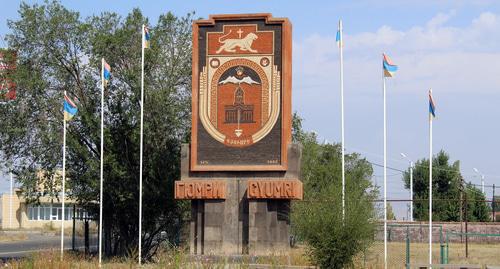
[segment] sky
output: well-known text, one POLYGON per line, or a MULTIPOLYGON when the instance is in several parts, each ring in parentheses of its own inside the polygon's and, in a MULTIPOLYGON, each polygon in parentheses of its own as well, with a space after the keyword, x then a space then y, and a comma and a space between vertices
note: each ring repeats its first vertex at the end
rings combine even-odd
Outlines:
MULTIPOLYGON (((433 154, 442 149, 448 153, 453 161, 460 160, 461 171, 466 180, 480 185, 480 177, 472 169, 476 168, 485 176, 485 185, 500 184, 500 77, 500 2, 492 0, 420 0, 298 1, 282 0, 226 1, 149 1, 115 0, 103 2, 95 0, 79 1, 64 0, 63 4, 70 9, 79 11, 82 17, 107 11, 115 12, 124 16, 138 6, 154 25, 160 14, 170 11, 179 16, 195 11, 197 17, 206 18, 211 14, 242 13, 271 13, 276 17, 288 17, 293 25, 293 64, 292 109, 304 118, 304 129, 317 132, 321 141, 340 142, 340 105, 339 54, 335 41, 338 20, 342 18, 344 31, 345 148, 349 152, 358 152, 375 164, 383 164, 383 111, 381 53, 386 52, 399 67, 396 77, 387 80, 387 147, 389 167, 405 170, 409 163, 400 156, 401 151, 414 161, 429 157, 428 90, 432 87, 437 116, 433 124, 433 154)), ((0 39, 10 32, 6 20, 17 20, 20 1, 10 0, 3 3, 0 12, 0 39)), ((404 189, 400 172, 388 170, 388 199, 407 199, 410 193, 404 189)), ((406 218, 406 203, 392 203, 398 218, 406 218)), ((375 165, 373 181, 381 186, 383 182, 383 170, 375 165)), ((0 179, 0 193, 9 190, 8 175, 0 179)), ((492 187, 486 189, 486 196, 491 199, 492 187)), ((25 1, 30 4, 44 2, 40 1, 25 1)), ((7 45, 0 40, 0 48, 7 45)))

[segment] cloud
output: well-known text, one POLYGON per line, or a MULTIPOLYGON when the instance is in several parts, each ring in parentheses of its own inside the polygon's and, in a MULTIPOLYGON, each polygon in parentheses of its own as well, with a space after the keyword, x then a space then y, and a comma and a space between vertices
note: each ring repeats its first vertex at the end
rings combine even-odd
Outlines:
MULTIPOLYGON (((463 27, 450 26, 447 24, 456 14, 455 10, 445 13, 439 13, 423 25, 416 25, 406 30, 399 30, 387 25, 382 26, 373 32, 363 32, 354 34, 344 33, 345 45, 344 53, 345 61, 345 82, 359 92, 373 91, 374 87, 380 87, 381 61, 381 53, 386 51, 400 68, 394 80, 398 87, 411 91, 420 91, 432 86, 436 91, 465 92, 497 92, 500 84, 500 51, 497 46, 500 42, 500 22, 499 15, 489 12, 482 13, 463 27)), ((315 34, 294 42, 294 68, 296 84, 305 89, 320 90, 332 87, 331 83, 337 83, 339 66, 338 59, 338 51, 335 46, 335 37, 315 34)))

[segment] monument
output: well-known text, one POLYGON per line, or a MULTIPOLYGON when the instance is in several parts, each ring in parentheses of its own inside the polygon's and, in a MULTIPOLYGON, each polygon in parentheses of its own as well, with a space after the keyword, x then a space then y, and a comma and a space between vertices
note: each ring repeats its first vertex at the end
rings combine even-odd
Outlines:
POLYGON ((191 199, 190 253, 197 254, 237 255, 241 254, 264 255, 288 250, 290 229, 290 200, 303 198, 302 184, 299 179, 301 150, 299 146, 291 143, 291 58, 292 52, 291 25, 287 18, 273 18, 271 14, 245 14, 241 15, 213 15, 207 20, 196 20, 193 25, 192 84, 192 125, 191 144, 182 147, 181 179, 175 183, 175 199, 191 199))

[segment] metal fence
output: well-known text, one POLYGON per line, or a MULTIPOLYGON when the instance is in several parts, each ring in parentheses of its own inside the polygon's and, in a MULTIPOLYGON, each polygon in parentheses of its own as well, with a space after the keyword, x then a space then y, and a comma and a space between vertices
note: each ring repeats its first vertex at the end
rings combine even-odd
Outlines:
POLYGON ((445 242, 445 263, 473 262, 483 264, 493 264, 500 265, 500 234, 471 233, 451 232, 447 232, 445 242))
MULTIPOLYGON (((407 268, 410 263, 429 263, 428 224, 387 224, 387 260, 388 268, 407 268)), ((383 224, 378 226, 374 244, 362 254, 363 264, 365 268, 377 268, 384 265, 384 233, 383 224)), ((433 263, 443 263, 445 256, 445 240, 442 225, 433 225, 432 231, 433 237, 433 263)))
MULTIPOLYGON (((500 234, 470 233, 457 232, 446 229, 441 224, 435 224, 432 229, 433 241, 432 248, 433 264, 461 264, 500 265, 500 234)), ((428 224, 424 223, 405 224, 396 224, 392 223, 387 225, 387 240, 388 244, 387 261, 388 268, 409 268, 409 264, 429 264, 429 257, 428 224)), ((377 227, 377 231, 374 244, 362 253, 359 258, 358 267, 369 268, 384 268, 384 238, 383 223, 377 227)))
POLYGON ((84 214, 85 215, 75 216, 73 218, 72 241, 72 250, 82 252, 87 255, 98 251, 98 236, 99 234, 98 223, 95 219, 84 214))

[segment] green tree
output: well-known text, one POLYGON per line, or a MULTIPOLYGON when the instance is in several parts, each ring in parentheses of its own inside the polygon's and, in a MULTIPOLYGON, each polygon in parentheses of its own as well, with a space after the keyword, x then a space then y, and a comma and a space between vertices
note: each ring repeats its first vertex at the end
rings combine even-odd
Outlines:
MULTIPOLYGON (((140 81, 141 55, 141 26, 149 22, 138 9, 134 9, 124 19, 114 13, 105 13, 85 19, 81 18, 78 12, 69 10, 56 1, 48 2, 42 5, 21 4, 19 11, 20 20, 7 22, 12 32, 7 38, 9 47, 18 52, 18 69, 15 77, 18 87, 18 99, 0 108, 0 149, 6 158, 13 161, 16 175, 26 198, 35 203, 41 195, 51 195, 57 198, 58 194, 46 191, 51 189, 40 185, 35 173, 43 169, 46 179, 62 167, 62 112, 63 90, 76 99, 79 111, 75 119, 67 125, 67 168, 69 196, 96 216, 99 196, 100 124, 100 85, 101 57, 105 58, 112 68, 112 80, 105 92, 104 147, 104 220, 105 250, 108 255, 123 255, 134 252, 138 245, 138 208, 140 81)), ((145 51, 145 79, 143 201, 143 253, 146 260, 153 255, 163 238, 160 233, 166 231, 169 242, 177 242, 183 224, 186 204, 173 201, 173 183, 179 178, 180 160, 180 145, 189 139, 190 113, 191 33, 192 14, 180 18, 168 13, 160 16, 155 26, 150 27, 153 38, 151 48, 145 51)))
MULTIPOLYGON (((392 207, 390 203, 387 203, 387 220, 396 220, 396 216, 395 215, 392 207)), ((383 220, 383 215, 382 218, 383 220)))
POLYGON ((489 209, 485 201, 485 197, 481 190, 475 187, 471 184, 467 184, 465 189, 467 194, 467 221, 476 222, 482 222, 490 220, 489 209))
MULTIPOLYGON (((463 182, 463 178, 460 172, 460 165, 458 160, 451 164, 449 155, 441 150, 437 155, 433 157, 433 220, 436 221, 460 221, 460 215, 461 205, 460 201, 463 182)), ((421 159, 416 162, 413 171, 413 188, 414 210, 414 219, 424 221, 428 220, 428 215, 429 206, 428 202, 429 196, 429 159, 421 159)), ((474 196, 478 200, 482 200, 483 202, 479 203, 471 204, 472 200, 468 203, 471 208, 477 206, 477 209, 471 211, 473 218, 479 221, 484 221, 488 220, 483 211, 487 211, 484 195, 476 192, 474 187, 468 185, 467 190, 468 196, 474 196)), ((410 189, 410 168, 403 174, 403 179, 406 189, 410 189)))
POLYGON ((366 249, 373 240, 376 226, 376 216, 373 202, 377 193, 371 183, 372 168, 371 164, 357 154, 346 155, 346 202, 345 221, 342 216, 341 183, 341 148, 339 144, 318 144, 314 133, 304 132, 301 127, 301 119, 295 114, 293 120, 293 138, 296 143, 301 143, 303 147, 302 160, 302 178, 304 185, 304 201, 293 202, 292 223, 296 235, 307 243, 313 261, 322 268, 343 268, 351 264, 355 255, 366 249))

